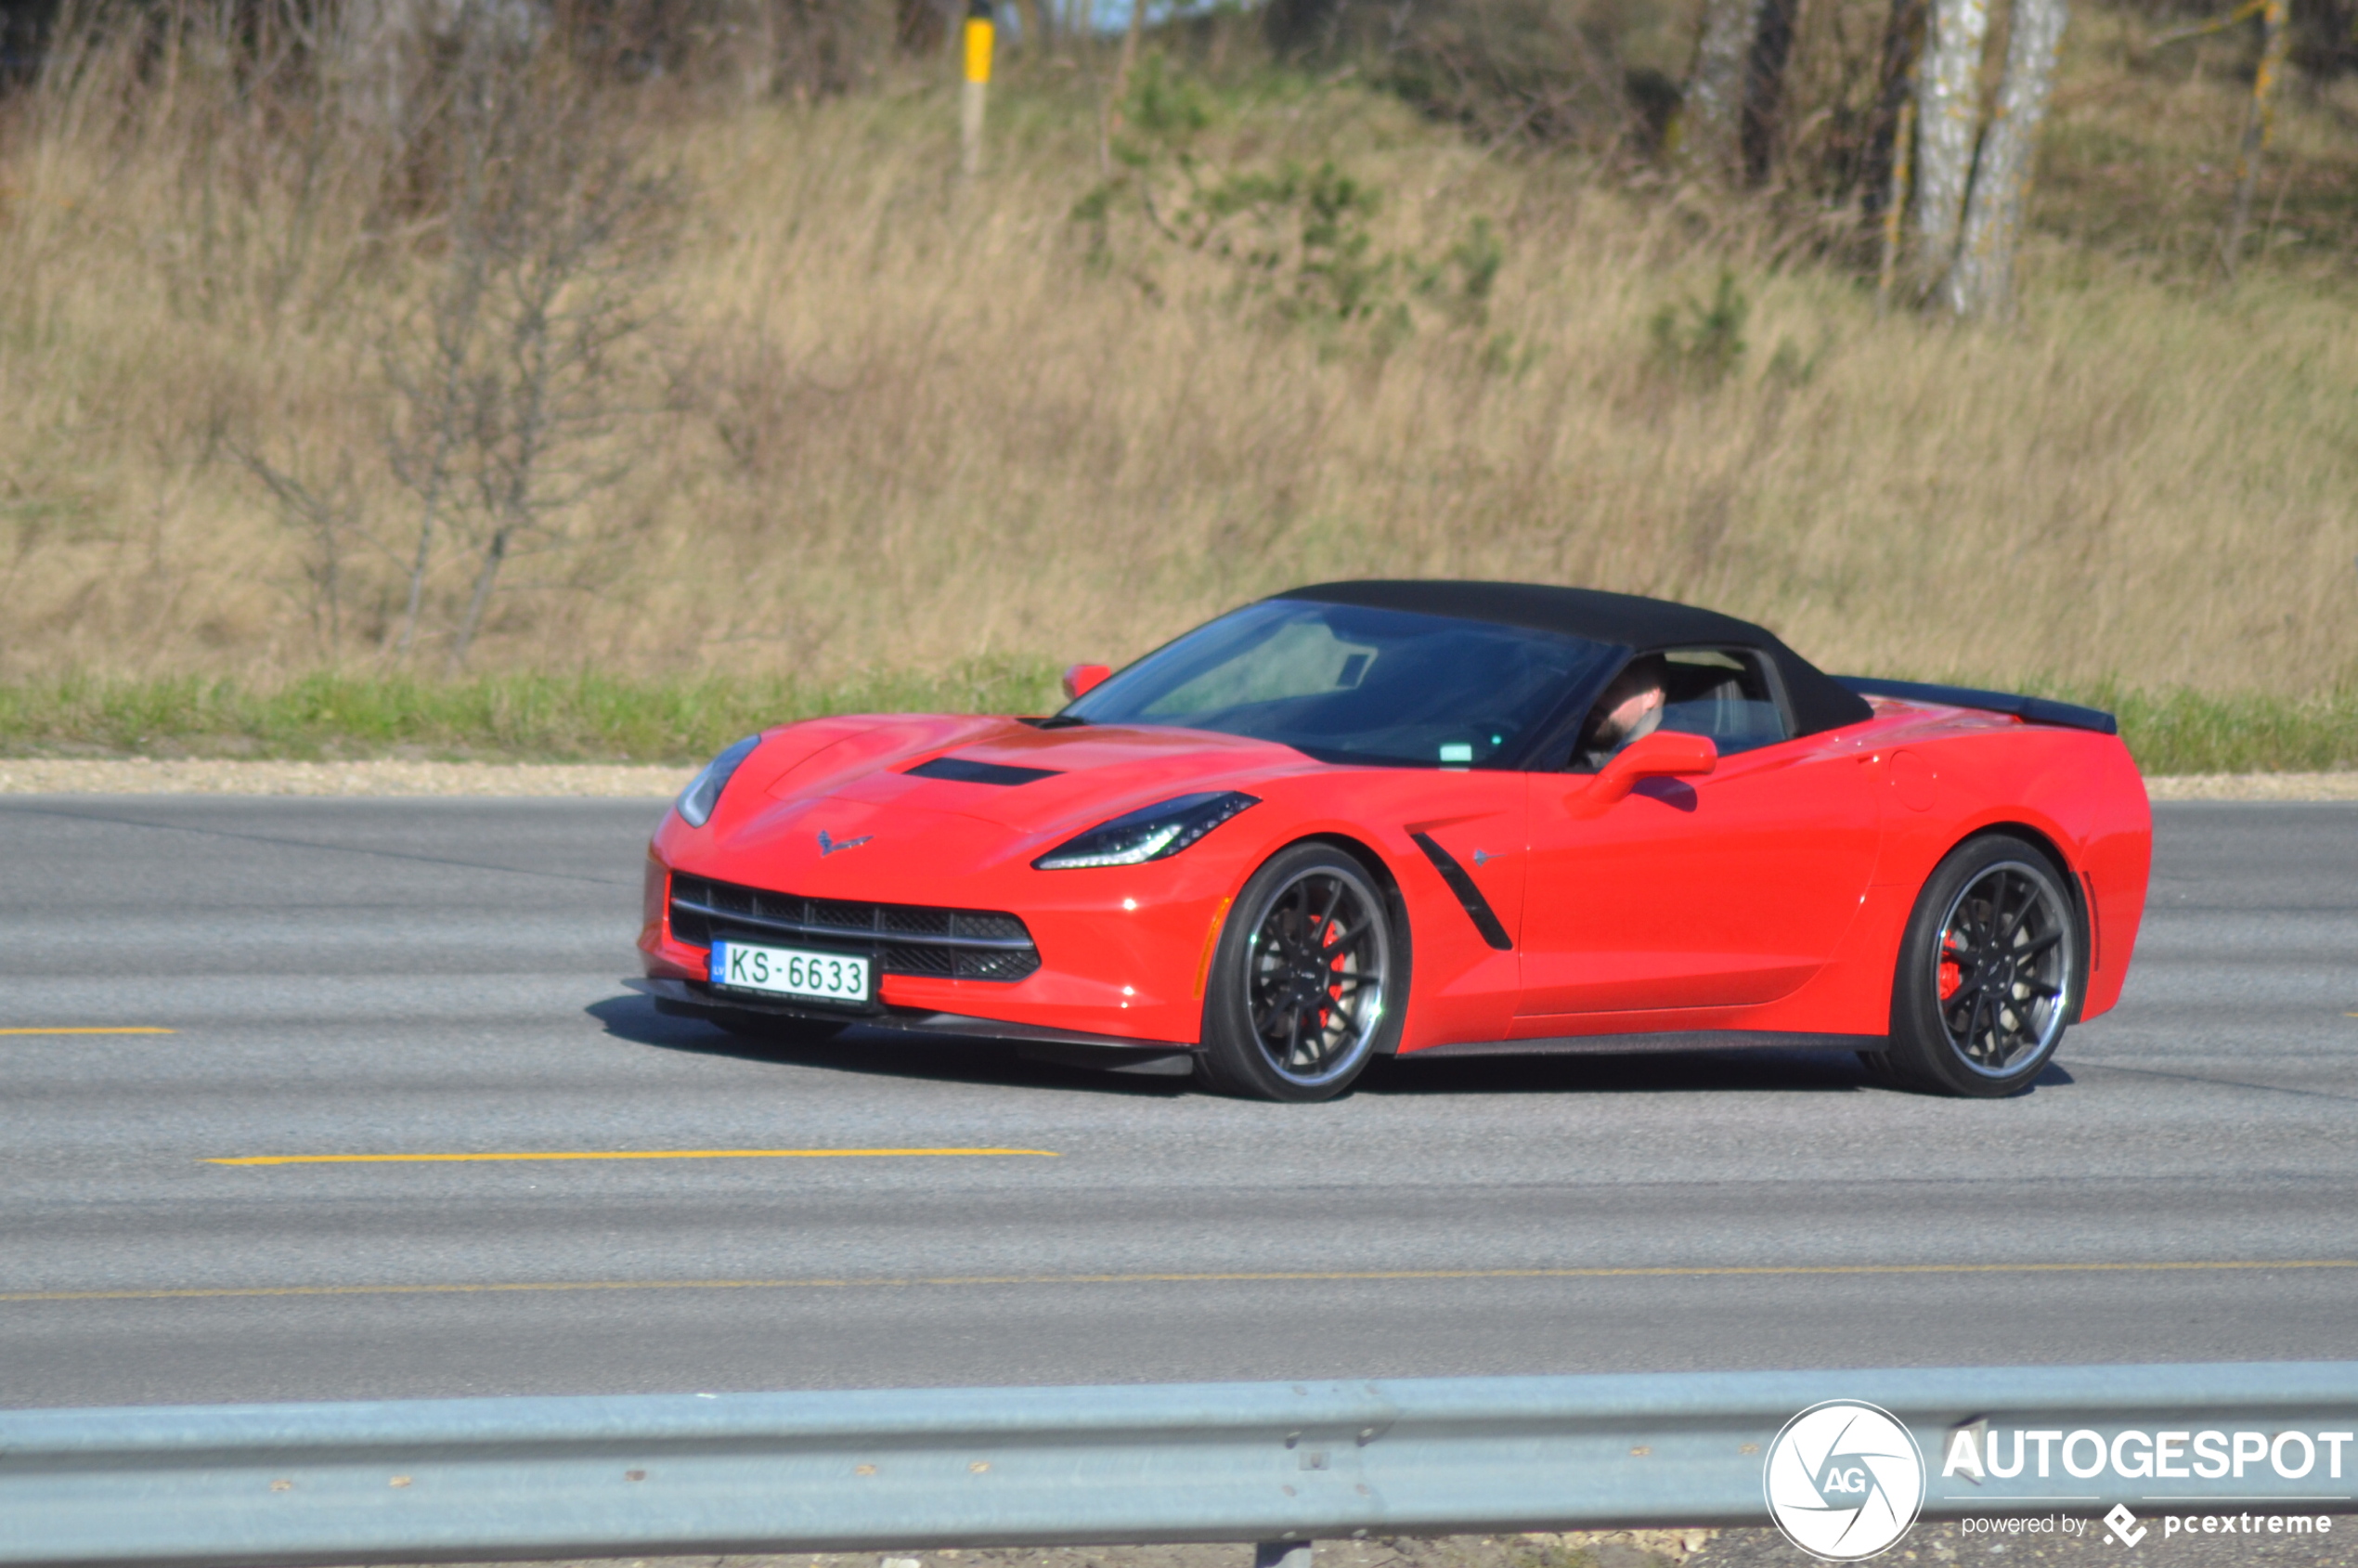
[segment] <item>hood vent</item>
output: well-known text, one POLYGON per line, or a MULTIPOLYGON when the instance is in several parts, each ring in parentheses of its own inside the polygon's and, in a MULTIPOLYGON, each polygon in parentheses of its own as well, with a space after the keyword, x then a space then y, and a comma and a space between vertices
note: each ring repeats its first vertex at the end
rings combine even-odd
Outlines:
POLYGON ((1013 766, 944 756, 905 771, 905 776, 1003 786, 1015 786, 1058 775, 1060 771, 1013 766))

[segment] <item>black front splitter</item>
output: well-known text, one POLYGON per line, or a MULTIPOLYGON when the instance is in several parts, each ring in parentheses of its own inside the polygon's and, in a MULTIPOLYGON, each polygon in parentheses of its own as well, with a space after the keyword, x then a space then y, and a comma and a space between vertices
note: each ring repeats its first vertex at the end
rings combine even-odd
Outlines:
POLYGON ((654 999, 658 1010, 667 1015, 707 1018, 718 1013, 754 1014, 900 1030, 913 1033, 1003 1041, 1017 1044, 1029 1057, 1069 1065, 1154 1075, 1181 1076, 1191 1072, 1198 1046, 1184 1043, 1143 1041, 1131 1038, 1047 1028, 923 1009, 886 1007, 858 1011, 719 993, 688 980, 632 977, 623 980, 624 985, 654 999))

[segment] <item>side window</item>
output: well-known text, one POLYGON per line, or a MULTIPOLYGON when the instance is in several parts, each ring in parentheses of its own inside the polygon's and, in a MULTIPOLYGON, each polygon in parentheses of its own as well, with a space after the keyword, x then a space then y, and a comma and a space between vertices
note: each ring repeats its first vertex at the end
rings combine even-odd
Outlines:
POLYGON ((1757 654, 1747 650, 1689 649, 1669 651, 1665 655, 1665 699, 1660 729, 1710 736, 1723 756, 1756 748, 1789 739, 1790 731, 1757 654))

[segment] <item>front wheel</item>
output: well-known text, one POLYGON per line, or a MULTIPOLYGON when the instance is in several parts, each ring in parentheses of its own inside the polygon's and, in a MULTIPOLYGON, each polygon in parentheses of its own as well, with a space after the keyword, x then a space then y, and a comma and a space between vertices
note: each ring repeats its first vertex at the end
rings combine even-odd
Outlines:
POLYGON ((1340 1095, 1358 1076, 1370 1057, 1398 1039, 1406 991, 1406 949, 1385 898, 1358 860, 1327 845, 1305 843, 1278 853, 1249 880, 1220 936, 1207 987, 1200 1076, 1224 1093, 1281 1101, 1317 1101, 1340 1095))
POLYGON ((1902 941, 1893 995, 1890 1047, 1882 1063, 1869 1063, 1907 1086, 1973 1097, 2002 1097, 2026 1088, 2054 1056, 2086 979, 2076 910, 2053 862, 2038 848, 2011 836, 1994 835, 1968 841, 1941 862, 1920 896, 1902 941))

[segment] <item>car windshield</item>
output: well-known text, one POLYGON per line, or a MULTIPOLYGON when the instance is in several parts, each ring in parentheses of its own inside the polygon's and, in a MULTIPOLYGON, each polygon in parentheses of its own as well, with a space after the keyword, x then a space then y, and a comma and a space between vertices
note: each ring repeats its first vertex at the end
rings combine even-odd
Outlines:
POLYGON ((1474 768, 1509 766, 1576 685, 1603 673, 1622 650, 1575 637, 1447 617, 1306 601, 1271 600, 1245 607, 1185 635, 1104 682, 1065 709, 1064 719, 1095 723, 1191 728, 1274 741, 1325 761, 1372 765, 1474 768))

